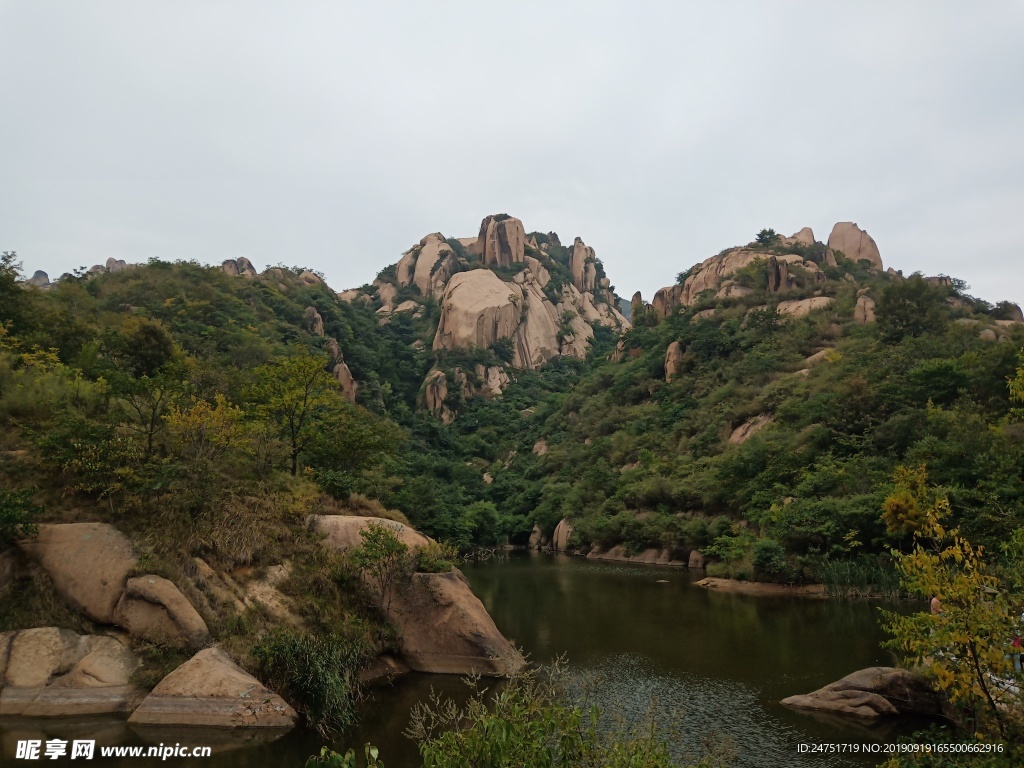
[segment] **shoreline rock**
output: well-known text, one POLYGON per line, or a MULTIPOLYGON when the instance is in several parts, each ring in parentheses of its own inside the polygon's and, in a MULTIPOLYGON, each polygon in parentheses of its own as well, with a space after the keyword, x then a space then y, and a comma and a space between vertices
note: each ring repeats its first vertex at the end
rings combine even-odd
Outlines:
POLYGON ((673 558, 671 552, 665 549, 651 548, 633 555, 628 554, 626 548, 622 545, 617 545, 605 551, 598 549, 593 549, 586 555, 586 559, 604 561, 666 566, 685 568, 689 567, 689 560, 680 560, 673 558))
MULTIPOLYGON (((506 676, 518 670, 525 662, 519 653, 500 632, 461 571, 454 569, 445 573, 414 573, 407 583, 396 585, 390 600, 389 619, 399 631, 398 645, 402 662, 412 671, 448 674, 478 674, 492 676, 506 676)), ((431 544, 431 539, 408 526, 394 521, 368 517, 335 516, 313 516, 309 529, 326 535, 323 545, 342 553, 361 544, 360 531, 372 523, 387 526, 413 551, 431 544)), ((365 582, 373 592, 373 584, 365 582)), ((383 596, 376 594, 379 603, 383 596)))
POLYGON ((709 590, 756 596, 783 597, 799 597, 823 599, 827 597, 824 584, 813 584, 792 586, 762 582, 751 582, 725 578, 707 577, 694 584, 709 590))
POLYGON ((850 716, 869 720, 900 715, 939 716, 943 714, 942 699, 926 682, 907 670, 890 667, 870 667, 853 673, 812 693, 787 697, 780 702, 784 706, 796 709, 850 716))
POLYGON ((283 699, 236 665, 222 648, 209 648, 198 653, 164 678, 141 703, 128 719, 129 725, 199 726, 221 728, 292 728, 298 715, 283 699))
POLYGON ((0 633, 0 716, 52 718, 110 714, 128 714, 145 693, 131 683, 131 676, 140 663, 129 648, 115 637, 78 634, 70 630, 53 627, 45 627, 0 633))
POLYGON ((445 573, 416 573, 406 585, 396 591, 390 606, 391 619, 399 629, 398 645, 403 661, 414 671, 457 675, 474 674, 503 677, 518 671, 526 663, 521 655, 499 631, 480 600, 472 593, 469 583, 461 571, 456 569, 445 573))

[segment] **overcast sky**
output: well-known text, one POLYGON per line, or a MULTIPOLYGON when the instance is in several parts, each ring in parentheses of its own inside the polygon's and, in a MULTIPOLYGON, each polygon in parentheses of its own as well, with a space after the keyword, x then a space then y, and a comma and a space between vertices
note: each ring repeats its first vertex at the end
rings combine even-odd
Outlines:
POLYGON ((557 231, 565 243, 578 234, 594 247, 622 296, 641 289, 646 299, 679 271, 770 226, 788 235, 806 224, 824 241, 836 220, 855 220, 877 240, 886 267, 961 277, 984 299, 1024 301, 1024 2, 616 2, 288 2, 0 0, 0 250, 17 250, 26 271, 60 272, 114 258, 222 260, 246 255, 256 264, 305 265, 322 271, 336 290, 363 284, 427 232, 474 236, 484 215, 503 211, 523 219, 527 230, 557 231))

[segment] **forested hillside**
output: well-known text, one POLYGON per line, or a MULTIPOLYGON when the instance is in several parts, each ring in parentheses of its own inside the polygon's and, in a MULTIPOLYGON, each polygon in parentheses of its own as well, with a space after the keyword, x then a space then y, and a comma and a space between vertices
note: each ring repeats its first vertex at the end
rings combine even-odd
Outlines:
MULTIPOLYGON (((16 487, 33 487, 51 519, 89 499, 114 518, 128 515, 143 527, 155 508, 182 511, 197 532, 208 511, 221 508, 225 494, 253 493, 280 469, 308 503, 385 509, 461 549, 546 539, 563 517, 573 524, 572 546, 600 552, 622 544, 627 555, 656 547, 677 560, 697 548, 724 573, 774 580, 815 579, 826 561, 884 552, 909 541, 914 513, 887 502, 900 466, 948 489, 964 531, 988 542, 1024 518, 1024 442, 1010 395, 1024 335, 1013 306, 975 300, 956 279, 905 277, 806 239, 766 237, 680 273, 677 287, 661 290, 651 306, 634 297, 633 323, 618 336, 595 320, 585 360, 572 347, 538 367, 516 368, 497 337, 488 347, 437 345, 435 335, 454 276, 469 269, 489 271, 508 281, 546 262, 563 292, 596 284, 579 270, 595 261, 585 248, 574 278, 572 254, 552 235, 534 233, 505 267, 501 249, 489 267, 457 241, 430 235, 371 286, 338 295, 308 271, 279 267, 248 277, 190 263, 156 263, 63 280, 42 291, 19 282, 14 254, 4 257, 3 309, 4 473, 16 487), (184 454, 215 454, 219 480, 200 492, 184 454), (318 385, 300 418, 291 413, 288 390, 312 372, 318 385), (445 418, 430 406, 431 371, 453 384, 444 394, 445 418), (416 284, 416 265, 432 247, 431 283, 416 284), (202 420, 228 436, 193 435, 202 420), (483 384, 492 369, 502 373, 496 391, 483 384), (436 266, 451 260, 451 273, 438 280, 436 266), (348 369, 340 386, 326 372, 348 369)), ((481 228, 481 255, 489 229, 519 220, 490 216, 481 228)), ((218 545, 199 536, 190 554, 218 545)))

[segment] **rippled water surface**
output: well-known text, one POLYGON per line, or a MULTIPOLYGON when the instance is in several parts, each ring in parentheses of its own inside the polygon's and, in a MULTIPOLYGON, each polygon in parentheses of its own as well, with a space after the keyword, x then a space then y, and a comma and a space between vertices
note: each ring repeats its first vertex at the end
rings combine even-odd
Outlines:
MULTIPOLYGON (((801 755, 796 748, 802 742, 881 742, 907 731, 910 725, 871 727, 795 713, 776 704, 784 696, 811 691, 859 668, 892 662, 882 647, 877 603, 754 597, 712 592, 693 586, 686 570, 599 563, 576 558, 519 553, 506 560, 471 566, 464 571, 500 629, 539 663, 564 655, 571 674, 585 678, 596 702, 629 718, 641 719, 653 706, 657 718, 670 728, 679 755, 710 737, 729 739, 737 751, 737 765, 754 767, 863 766, 882 762, 865 756, 801 755)), ((467 688, 456 678, 415 674, 389 688, 376 690, 363 708, 363 723, 357 731, 343 736, 335 748, 371 742, 379 746, 388 768, 417 766, 415 746, 402 736, 412 704, 435 690, 463 699, 467 688)), ((106 743, 212 743, 212 737, 190 731, 137 733, 110 719, 83 723, 7 721, 1 724, 4 763, 14 756, 13 741, 28 734, 65 738, 98 733, 106 743)), ((223 750, 208 759, 162 763, 223 768, 255 768, 259 766, 302 766, 306 757, 319 749, 322 741, 310 733, 292 733, 270 744, 223 750)), ((121 765, 157 764, 156 760, 122 760, 121 765)))

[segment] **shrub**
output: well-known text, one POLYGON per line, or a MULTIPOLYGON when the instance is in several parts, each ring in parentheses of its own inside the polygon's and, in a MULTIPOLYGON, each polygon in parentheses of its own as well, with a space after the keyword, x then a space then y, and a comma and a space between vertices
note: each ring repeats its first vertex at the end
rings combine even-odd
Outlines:
POLYGON ((431 542, 428 546, 418 549, 415 554, 415 571, 421 573, 445 573, 455 568, 459 559, 458 550, 452 545, 445 542, 431 542))
POLYGON ((755 575, 758 580, 769 581, 781 581, 786 580, 789 574, 789 568, 784 548, 779 542, 773 539, 762 539, 755 542, 752 549, 752 559, 755 575))
POLYGON ((15 491, 8 491, 0 489, 0 548, 11 543, 20 536, 35 534, 36 528, 30 521, 43 510, 32 502, 33 491, 29 490, 15 491))

